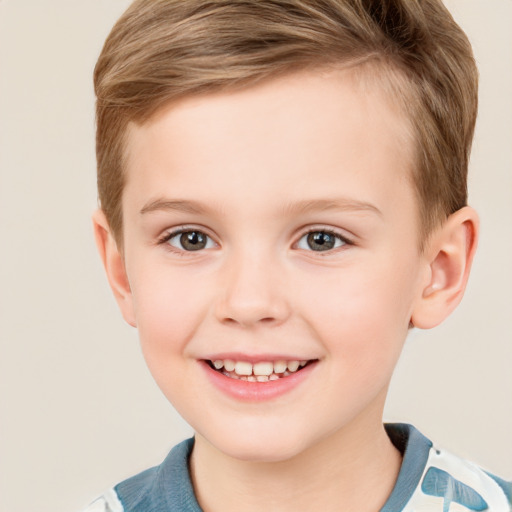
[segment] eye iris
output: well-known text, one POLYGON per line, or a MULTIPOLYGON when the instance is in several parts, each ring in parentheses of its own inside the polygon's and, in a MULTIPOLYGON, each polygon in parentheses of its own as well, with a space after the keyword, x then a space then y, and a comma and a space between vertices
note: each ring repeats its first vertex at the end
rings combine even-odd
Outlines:
POLYGON ((307 237, 307 241, 308 245, 312 250, 319 251, 324 251, 332 249, 335 245, 335 237, 325 232, 311 232, 307 237))
POLYGON ((205 234, 200 232, 194 231, 189 231, 181 234, 180 238, 180 242, 183 248, 189 251, 194 251, 199 250, 205 248, 207 242, 207 238, 205 234))

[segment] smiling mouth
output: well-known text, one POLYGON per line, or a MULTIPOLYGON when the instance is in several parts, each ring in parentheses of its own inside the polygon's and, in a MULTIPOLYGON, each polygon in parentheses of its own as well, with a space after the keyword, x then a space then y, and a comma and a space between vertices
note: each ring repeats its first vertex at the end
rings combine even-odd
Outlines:
POLYGON ((266 382, 278 380, 287 377, 300 371, 305 367, 317 361, 318 360, 303 360, 277 361, 273 362, 269 361, 263 361, 254 364, 246 361, 237 361, 228 359, 224 360, 219 359, 217 360, 206 360, 207 364, 214 370, 229 378, 251 382, 266 382))

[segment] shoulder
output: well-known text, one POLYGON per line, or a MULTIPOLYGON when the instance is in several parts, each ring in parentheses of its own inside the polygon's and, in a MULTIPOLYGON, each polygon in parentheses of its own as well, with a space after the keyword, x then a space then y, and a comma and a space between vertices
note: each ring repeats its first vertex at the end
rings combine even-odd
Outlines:
POLYGON ((396 446, 400 442, 404 458, 397 485, 402 502, 400 507, 394 509, 405 512, 423 510, 444 512, 449 510, 507 512, 512 512, 512 484, 449 452, 438 448, 410 425, 392 425, 390 435, 396 446))
POLYGON ((97 499, 88 506, 83 512, 124 512, 124 508, 117 495, 114 489, 109 489, 104 495, 97 499))
POLYGON ((417 491, 432 499, 441 498, 448 505, 453 502, 463 506, 472 511, 478 511, 489 510, 495 512, 510 512, 512 508, 512 483, 501 479, 485 471, 473 463, 458 457, 445 450, 437 449, 434 445, 431 449, 420 487, 417 491))
POLYGON ((437 512, 457 511, 462 512, 480 511, 497 512, 512 512, 512 484, 501 479, 485 471, 474 464, 438 448, 410 424, 387 424, 386 429, 392 442, 403 455, 402 465, 394 488, 381 512, 416 512, 420 511, 437 512))
POLYGON ((146 470, 120 483, 89 506, 84 512, 201 512, 195 497, 188 470, 188 461, 194 443, 194 439, 187 439, 173 448, 161 465, 146 470))

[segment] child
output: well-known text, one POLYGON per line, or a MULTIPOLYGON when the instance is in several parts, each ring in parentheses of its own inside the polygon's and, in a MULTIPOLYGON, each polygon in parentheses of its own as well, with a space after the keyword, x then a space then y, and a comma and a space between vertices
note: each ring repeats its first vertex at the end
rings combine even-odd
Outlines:
POLYGON ((439 0, 314 0, 203 0, 163 1, 137 0, 110 33, 96 67, 98 184, 101 207, 94 218, 97 242, 111 286, 125 320, 138 329, 146 363, 164 394, 195 430, 195 437, 175 447, 162 464, 118 485, 89 507, 89 511, 292 511, 510 511, 512 485, 436 447, 411 425, 382 425, 383 408, 390 379, 410 327, 433 328, 451 313, 463 296, 477 242, 479 218, 466 202, 466 173, 476 114, 477 74, 469 42, 439 0))

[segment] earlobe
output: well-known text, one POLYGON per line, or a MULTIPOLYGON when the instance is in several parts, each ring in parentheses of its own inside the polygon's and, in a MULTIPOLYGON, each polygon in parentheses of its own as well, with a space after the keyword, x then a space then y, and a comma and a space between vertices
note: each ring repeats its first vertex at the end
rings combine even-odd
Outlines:
POLYGON ((423 286, 411 318, 411 323, 416 327, 423 329, 429 329, 441 323, 455 308, 461 300, 465 290, 477 244, 479 225, 478 217, 475 211, 469 207, 464 207, 451 215, 437 231, 431 235, 426 251, 428 268, 428 282, 423 286))
POLYGON ((108 281, 125 321, 132 326, 136 326, 132 295, 130 287, 123 257, 110 230, 108 222, 103 211, 100 209, 94 213, 92 218, 96 244, 106 272, 108 281))

